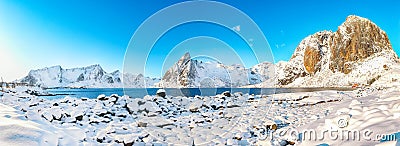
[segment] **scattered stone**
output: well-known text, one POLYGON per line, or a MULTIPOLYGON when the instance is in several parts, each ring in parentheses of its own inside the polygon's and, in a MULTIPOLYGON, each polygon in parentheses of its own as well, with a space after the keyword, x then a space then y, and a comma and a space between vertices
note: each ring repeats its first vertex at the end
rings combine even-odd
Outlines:
POLYGON ((53 117, 51 113, 47 112, 43 112, 42 115, 42 117, 51 122, 53 119, 53 117))
POLYGON ((233 102, 228 102, 227 104, 227 108, 229 108, 240 107, 240 106, 233 102))
POLYGON ((243 96, 243 93, 241 92, 235 92, 234 95, 235 97, 239 97, 243 96))
POLYGON ((162 112, 162 110, 156 103, 152 102, 146 102, 146 103, 142 105, 141 104, 139 109, 143 109, 147 112, 149 113, 150 112, 156 113, 157 112, 162 112))
POLYGON ((189 111, 194 112, 200 111, 199 110, 203 104, 203 101, 201 100, 196 100, 194 101, 191 103, 190 103, 189 107, 189 111))
POLYGON ((227 139, 226 144, 227 145, 233 146, 234 145, 238 145, 238 141, 235 139, 227 139))
POLYGON ((256 98, 252 95, 249 95, 248 98, 248 100, 254 100, 256 98))
POLYGON ((137 113, 139 109, 139 105, 138 102, 133 101, 129 103, 128 102, 127 107, 128 109, 130 114, 132 114, 137 113))
POLYGON ((138 127, 147 127, 147 123, 143 122, 138 122, 138 127))
POLYGON ((80 116, 75 117, 76 121, 82 121, 83 117, 83 115, 78 115, 80 116))
POLYGON ((264 121, 264 124, 263 124, 266 129, 271 130, 277 130, 277 125, 274 121, 268 120, 264 121))
POLYGON ((280 143, 280 145, 284 146, 291 145, 295 145, 295 142, 286 140, 282 140, 280 143))
POLYGON ((104 101, 109 99, 110 98, 103 94, 100 95, 96 98, 101 101, 104 101))
POLYGON ((38 106, 39 104, 40 103, 37 103, 29 105, 29 107, 38 106))
POLYGON ((119 97, 117 94, 112 94, 110 97, 110 101, 114 103, 114 104, 118 101, 119 97))
POLYGON ((148 101, 153 101, 154 99, 154 97, 149 95, 147 95, 143 97, 143 100, 148 101))
POLYGON ((228 91, 226 91, 222 93, 223 95, 227 97, 231 97, 231 93, 228 91))
POLYGON ((233 138, 233 139, 240 140, 242 139, 242 137, 241 133, 236 133, 234 137, 233 138))
POLYGON ((156 93, 156 95, 157 95, 164 98, 166 95, 166 91, 163 89, 158 89, 156 93))

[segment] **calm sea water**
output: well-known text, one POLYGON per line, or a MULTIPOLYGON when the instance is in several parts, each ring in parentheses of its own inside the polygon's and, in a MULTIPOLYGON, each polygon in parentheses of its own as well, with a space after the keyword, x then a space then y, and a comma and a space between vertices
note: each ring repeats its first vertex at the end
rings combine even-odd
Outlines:
MULTIPOLYGON (((193 96, 197 95, 206 96, 211 96, 222 93, 226 91, 230 91, 232 93, 239 92, 258 95, 267 95, 279 93, 309 92, 315 91, 330 90, 339 90, 337 91, 353 90, 348 88, 179 88, 166 88, 166 94, 173 96, 193 96)), ((98 88, 78 89, 62 88, 57 89, 47 89, 46 91, 52 94, 56 94, 56 96, 43 96, 46 98, 62 98, 66 96, 76 97, 81 98, 79 97, 96 98, 99 94, 104 94, 108 96, 112 94, 117 94, 121 96, 124 95, 128 95, 135 98, 141 98, 147 95, 156 95, 156 91, 161 88, 98 88)))

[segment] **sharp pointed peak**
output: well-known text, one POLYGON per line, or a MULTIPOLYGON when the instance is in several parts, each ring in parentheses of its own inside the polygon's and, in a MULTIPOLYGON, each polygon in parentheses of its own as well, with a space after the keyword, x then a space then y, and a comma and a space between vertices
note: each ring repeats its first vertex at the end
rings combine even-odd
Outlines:
POLYGON ((355 20, 367 20, 370 21, 368 19, 360 16, 354 15, 349 15, 348 17, 347 15, 346 21, 355 20))
POLYGON ((184 58, 189 58, 190 60, 190 54, 191 53, 187 52, 181 57, 181 59, 184 58))

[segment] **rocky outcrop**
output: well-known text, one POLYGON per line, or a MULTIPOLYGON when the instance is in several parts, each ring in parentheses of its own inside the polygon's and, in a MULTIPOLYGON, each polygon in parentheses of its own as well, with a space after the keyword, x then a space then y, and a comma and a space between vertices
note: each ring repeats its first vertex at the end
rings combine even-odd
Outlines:
POLYGON ((312 75, 324 68, 327 68, 324 66, 328 60, 327 55, 329 52, 329 38, 334 34, 330 31, 322 31, 309 36, 300 42, 300 43, 296 49, 289 62, 281 62, 277 64, 277 69, 278 85, 286 85, 291 83, 298 78, 312 75))
POLYGON ((178 87, 190 87, 195 86, 193 82, 197 76, 197 72, 195 66, 197 62, 196 60, 191 60, 190 54, 189 53, 185 53, 174 66, 169 69, 164 75, 162 79, 163 83, 165 83, 165 85, 161 85, 161 86, 178 87))
POLYGON ((347 17, 346 21, 341 25, 338 28, 337 32, 326 31, 318 32, 305 38, 296 49, 291 59, 287 62, 280 64, 281 68, 278 69, 278 84, 283 85, 289 84, 301 77, 312 77, 319 72, 325 72, 349 74, 361 62, 368 58, 379 56, 384 56, 388 59, 394 61, 396 60, 397 56, 393 50, 389 40, 387 34, 376 25, 368 19, 352 15, 347 17))
POLYGON ((196 79, 197 74, 196 67, 195 69, 195 64, 197 64, 197 60, 191 60, 190 54, 188 52, 178 61, 177 66, 178 64, 178 80, 180 85, 187 86, 191 86, 192 84, 191 80, 192 81, 195 77, 196 79))
POLYGON ((371 56, 376 53, 380 52, 384 50, 392 50, 392 47, 388 38, 387 34, 382 30, 375 24, 369 20, 364 18, 352 15, 352 16, 347 17, 346 21, 341 25, 331 39, 331 56, 330 69, 334 72, 341 72, 347 74, 352 70, 352 62, 361 60, 371 56))
POLYGON ((303 58, 304 62, 304 66, 307 72, 307 73, 312 74, 316 73, 316 72, 321 70, 321 61, 326 53, 327 53, 326 50, 329 46, 329 39, 332 35, 334 33, 325 31, 326 32, 318 33, 317 33, 313 36, 312 36, 314 39, 314 45, 307 45, 305 49, 305 53, 303 58))

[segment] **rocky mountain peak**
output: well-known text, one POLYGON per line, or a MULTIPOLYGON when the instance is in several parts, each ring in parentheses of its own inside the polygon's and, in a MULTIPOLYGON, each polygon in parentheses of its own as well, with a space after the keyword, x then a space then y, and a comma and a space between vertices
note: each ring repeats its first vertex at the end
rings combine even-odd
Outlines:
POLYGON ((355 15, 350 15, 348 16, 347 17, 344 23, 351 22, 364 22, 371 23, 373 22, 365 18, 355 15))
POLYGON ((34 71, 41 70, 42 71, 47 70, 58 71, 62 70, 62 67, 60 65, 56 65, 56 66, 45 67, 45 68, 34 70, 30 70, 34 72, 34 71))
POLYGON ((285 64, 281 72, 284 75, 279 75, 278 82, 282 85, 286 85, 293 82, 297 78, 308 76, 312 76, 317 73, 322 71, 335 73, 336 72, 347 74, 351 73, 352 70, 355 69, 358 63, 365 61, 365 59, 371 58, 379 56, 383 56, 389 60, 395 61, 397 57, 396 53, 393 50, 389 40, 387 34, 374 23, 368 19, 353 15, 349 15, 346 19, 338 28, 337 32, 326 31, 318 32, 303 39, 298 46, 288 64, 285 64))
POLYGON ((178 88, 185 87, 183 88, 196 87, 206 88, 223 87, 238 87, 258 84, 265 80, 270 79, 274 72, 272 63, 265 62, 256 65, 252 68, 245 68, 242 64, 225 65, 219 62, 213 61, 199 61, 195 59, 191 58, 189 53, 185 53, 171 68, 170 67, 164 75, 160 83, 155 86, 161 87, 178 88))
POLYGON ((110 74, 112 75, 120 75, 122 73, 118 70, 115 70, 115 71, 110 74))
POLYGON ((195 66, 197 61, 195 60, 191 60, 191 58, 189 52, 186 52, 178 61, 178 62, 173 65, 164 75, 162 79, 164 81, 160 84, 169 84, 167 85, 161 85, 159 86, 163 86, 182 87, 180 86, 186 87, 190 87, 194 86, 192 81, 196 78, 197 74, 196 68, 195 66))
POLYGON ((330 69, 334 72, 341 72, 346 74, 350 72, 352 68, 351 62, 362 60, 375 54, 381 52, 385 50, 392 52, 393 57, 397 58, 397 55, 393 52, 392 47, 388 38, 387 34, 382 30, 374 23, 368 19, 353 15, 347 17, 346 21, 341 25, 338 28, 331 40, 331 56, 330 69))
POLYGON ((322 63, 327 61, 325 57, 328 53, 328 50, 330 42, 329 41, 333 34, 335 34, 330 31, 321 31, 323 32, 318 32, 310 36, 309 37, 304 43, 304 45, 298 47, 297 51, 301 51, 301 53, 304 53, 300 59, 304 60, 303 61, 304 66, 308 74, 313 74, 318 71, 320 71, 324 64, 322 63), (325 60, 322 62, 320 61, 325 60))
POLYGON ((90 69, 100 71, 104 71, 102 67, 98 64, 93 64, 95 65, 91 65, 89 66, 83 68, 85 69, 90 69))
POLYGON ((191 57, 189 52, 186 52, 178 61, 176 64, 177 65, 180 67, 184 67, 183 66, 191 61, 191 57))

